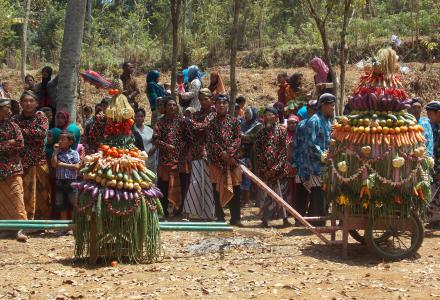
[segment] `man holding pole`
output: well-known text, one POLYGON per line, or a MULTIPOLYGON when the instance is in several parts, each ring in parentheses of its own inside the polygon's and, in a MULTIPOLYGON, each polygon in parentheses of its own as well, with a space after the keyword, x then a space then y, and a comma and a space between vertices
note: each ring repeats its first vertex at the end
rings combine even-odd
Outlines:
MULTIPOLYGON (((259 175, 268 186, 286 201, 289 193, 289 183, 287 175, 289 166, 287 158, 287 129, 282 125, 278 124, 278 112, 276 108, 272 107, 265 108, 264 123, 264 127, 258 132, 255 143, 257 155, 257 169, 259 175)), ((262 204, 262 226, 267 228, 269 220, 282 218, 284 227, 289 225, 285 209, 277 204, 270 196, 266 196, 262 204)))

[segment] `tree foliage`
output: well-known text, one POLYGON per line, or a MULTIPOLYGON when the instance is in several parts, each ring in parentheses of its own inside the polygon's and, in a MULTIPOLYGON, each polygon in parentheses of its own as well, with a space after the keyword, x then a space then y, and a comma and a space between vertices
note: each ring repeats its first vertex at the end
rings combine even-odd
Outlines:
MULTIPOLYGON (((127 59, 133 60, 142 71, 153 66, 167 68, 171 67, 172 47, 172 30, 170 12, 170 0, 93 0, 92 20, 93 24, 90 36, 85 39, 82 54, 82 65, 103 70, 115 70, 121 62, 127 59)), ((305 0, 242 0, 238 34, 238 49, 260 53, 265 53, 263 49, 271 48, 275 54, 272 61, 279 65, 305 60, 312 55, 321 53, 322 44, 318 29, 310 11, 304 4, 305 0), (292 54, 293 49, 300 51, 292 54), (304 58, 298 59, 298 55, 304 58)), ((410 40, 416 31, 422 40, 438 42, 440 23, 440 2, 436 0, 357 0, 355 10, 348 27, 347 40, 349 48, 361 49, 370 45, 386 44, 392 34, 396 34, 404 40, 410 40)), ((185 0, 180 13, 185 29, 178 32, 184 32, 185 50, 190 62, 210 66, 228 63, 233 12, 233 0, 185 0)), ((40 58, 41 63, 49 62, 58 63, 62 37, 66 0, 34 0, 32 4, 31 21, 29 25, 29 51, 40 58)), ((13 23, 19 18, 24 17, 23 0, 0 0, 0 59, 5 59, 9 53, 18 53, 20 48, 20 34, 19 25, 13 23)), ((337 49, 343 15, 342 11, 343 1, 314 1, 321 16, 329 8, 333 8, 327 18, 327 32, 331 49, 337 49)))

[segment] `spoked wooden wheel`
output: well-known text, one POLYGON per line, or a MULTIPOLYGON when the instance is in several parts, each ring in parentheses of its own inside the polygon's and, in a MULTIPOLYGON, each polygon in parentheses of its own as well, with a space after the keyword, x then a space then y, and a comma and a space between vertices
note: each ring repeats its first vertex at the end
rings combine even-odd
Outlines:
POLYGON ((399 260, 412 257, 418 250, 423 242, 424 234, 424 227, 419 217, 412 212, 409 216, 405 217, 397 215, 396 216, 384 217, 370 218, 368 225, 365 231, 365 241, 368 247, 374 254, 383 259, 388 260, 399 260))
MULTIPOLYGON (((363 230, 351 230, 350 229, 349 234, 353 239, 362 244, 366 244, 365 237, 365 231, 363 230)), ((392 234, 388 231, 386 231, 380 236, 375 237, 376 242, 382 242, 387 240, 391 235, 392 234)))

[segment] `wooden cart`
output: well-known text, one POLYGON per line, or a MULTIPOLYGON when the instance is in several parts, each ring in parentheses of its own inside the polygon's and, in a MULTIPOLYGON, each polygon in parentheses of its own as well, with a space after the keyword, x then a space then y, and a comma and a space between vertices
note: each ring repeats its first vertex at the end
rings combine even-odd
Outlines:
POLYGON ((393 216, 370 218, 365 215, 351 215, 347 207, 342 214, 333 214, 323 217, 303 217, 293 208, 248 169, 245 166, 241 165, 242 172, 249 177, 253 182, 270 196, 275 201, 286 209, 294 218, 300 222, 309 230, 320 238, 327 245, 342 245, 342 256, 347 258, 348 250, 348 239, 350 234, 357 241, 367 246, 371 252, 380 258, 387 260, 398 260, 412 257, 418 250, 423 242, 424 234, 424 228, 419 216, 412 212, 408 215, 402 216, 398 212, 393 216), (315 227, 310 223, 321 221, 330 222, 330 226, 315 227), (339 231, 342 232, 341 238, 337 239, 340 235, 335 234, 339 231), (329 238, 323 234, 330 234, 329 238))

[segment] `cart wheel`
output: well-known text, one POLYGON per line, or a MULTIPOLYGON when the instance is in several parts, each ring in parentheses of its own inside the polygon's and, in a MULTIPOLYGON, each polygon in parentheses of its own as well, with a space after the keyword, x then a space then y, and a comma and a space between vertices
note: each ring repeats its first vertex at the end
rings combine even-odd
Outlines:
POLYGON ((351 230, 350 229, 349 234, 353 239, 362 244, 365 244, 365 240, 364 236, 359 233, 359 230, 351 230))
POLYGON ((397 215, 393 217, 370 218, 365 233, 365 241, 368 247, 374 254, 383 259, 388 260, 400 260, 414 256, 422 244, 424 236, 424 227, 419 217, 415 214, 412 211, 409 217, 401 217, 397 215))
MULTIPOLYGON (((364 235, 365 235, 365 231, 363 230, 350 230, 349 233, 352 238, 358 242, 364 245, 366 243, 364 235)), ((375 237, 375 241, 378 243, 383 242, 387 240, 392 236, 391 232, 387 231, 384 231, 382 235, 378 236, 375 237)))

